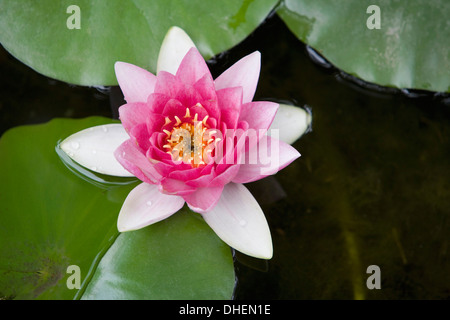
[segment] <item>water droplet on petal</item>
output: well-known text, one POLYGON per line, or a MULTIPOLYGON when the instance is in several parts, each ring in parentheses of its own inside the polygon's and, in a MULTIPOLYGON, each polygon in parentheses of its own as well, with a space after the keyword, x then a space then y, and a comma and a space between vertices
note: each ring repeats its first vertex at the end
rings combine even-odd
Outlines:
POLYGON ((148 201, 147 200, 146 205, 150 207, 152 205, 152 201, 148 201))
POLYGON ((71 147, 76 150, 80 148, 80 146, 79 142, 75 141, 71 143, 71 147))
POLYGON ((240 220, 239 224, 241 224, 239 225, 243 227, 246 226, 247 223, 246 220, 240 220))

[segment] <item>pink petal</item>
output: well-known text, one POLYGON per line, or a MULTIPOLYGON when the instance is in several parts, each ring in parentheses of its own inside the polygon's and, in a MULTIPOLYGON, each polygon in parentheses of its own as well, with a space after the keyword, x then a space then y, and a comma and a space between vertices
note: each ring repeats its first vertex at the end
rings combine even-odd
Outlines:
POLYGON ((171 97, 161 93, 152 93, 148 98, 147 103, 149 107, 150 111, 156 114, 161 114, 166 104, 171 98, 171 97))
POLYGON ((138 102, 146 102, 149 95, 154 91, 156 82, 157 80, 156 76, 146 70, 131 64, 123 62, 115 62, 115 70, 117 79, 126 101, 129 103, 138 102))
MULTIPOLYGON (((216 164, 216 170, 218 169, 221 171, 218 174, 222 173, 229 165, 235 163, 234 148, 234 136, 225 136, 222 141, 221 141, 215 146, 214 153, 214 160, 216 164)), ((229 132, 226 133, 229 134, 229 132)))
POLYGON ((193 187, 188 185, 184 182, 183 181, 169 178, 166 178, 161 181, 161 191, 166 194, 185 196, 191 194, 197 189, 193 187))
POLYGON ((146 120, 146 129, 148 133, 150 136, 158 132, 162 132, 162 128, 165 122, 163 117, 159 114, 157 114, 152 112, 148 112, 146 120))
POLYGON ((220 109, 221 113, 221 121, 226 122, 228 129, 236 129, 238 121, 241 110, 242 102, 242 95, 243 97, 242 87, 233 87, 219 90, 217 92, 218 105, 220 109))
POLYGON ((205 100, 201 102, 201 104, 207 112, 209 117, 206 121, 207 126, 210 128, 216 128, 218 123, 220 120, 220 110, 218 106, 217 99, 213 99, 215 100, 205 100))
POLYGON ((149 113, 150 109, 146 103, 137 102, 135 103, 130 103, 123 105, 119 108, 119 117, 124 127, 128 132, 135 126, 141 123, 145 123, 149 113))
POLYGON ((257 102, 253 102, 247 103, 242 106, 240 114, 239 121, 246 121, 251 129, 260 130, 258 129, 263 129, 267 130, 270 126, 277 112, 279 104, 275 103, 266 101, 259 101, 257 102))
POLYGON ((216 90, 224 89, 225 88, 241 86, 243 89, 243 104, 252 101, 255 93, 259 77, 261 61, 261 57, 260 52, 256 51, 241 59, 220 75, 215 81, 216 90))
POLYGON ((223 185, 218 187, 210 187, 200 188, 190 194, 183 197, 186 202, 191 209, 192 210, 198 213, 203 213, 208 211, 212 209, 216 205, 220 198, 223 189, 223 185))
MULTIPOLYGON (((155 139, 161 134, 157 132, 155 132, 151 137, 149 143, 150 141, 150 146, 146 152, 146 157, 153 160, 159 161, 163 161, 173 166, 172 155, 168 153, 166 148, 158 146, 159 145, 155 144, 155 139)), ((162 134, 166 136, 165 132, 162 134)))
POLYGON ((297 150, 288 144, 275 138, 265 135, 260 141, 260 142, 246 153, 241 160, 240 170, 232 181, 236 183, 246 183, 258 180, 264 177, 274 174, 288 165, 300 156, 297 150))
POLYGON ((260 207, 249 191, 241 184, 228 183, 225 187, 220 199, 215 207, 202 215, 204 219, 207 223, 223 241, 235 249, 245 254, 255 257, 265 259, 271 259, 273 252, 270 230, 264 215, 260 207))
POLYGON ((139 179, 143 181, 151 184, 157 183, 162 177, 150 162, 138 148, 134 142, 130 139, 122 143, 117 149, 114 153, 117 160, 124 168, 130 172, 139 179))
POLYGON ((218 175, 215 172, 213 165, 206 166, 209 167, 211 171, 206 171, 199 177, 195 179, 187 181, 186 184, 187 184, 196 188, 201 188, 209 186, 210 182, 218 175))
POLYGON ((183 85, 175 76, 170 73, 163 71, 162 71, 158 73, 157 80, 154 91, 156 93, 163 94, 170 97, 175 97, 178 92, 183 85))
POLYGON ((142 123, 135 126, 130 130, 129 134, 131 138, 141 150, 142 154, 145 154, 146 150, 150 147, 150 135, 146 123, 142 123))
POLYGON ((186 107, 179 101, 175 99, 170 99, 166 104, 162 113, 164 116, 168 116, 171 121, 174 121, 174 116, 176 116, 180 117, 180 120, 186 113, 186 107))
POLYGON ((119 231, 122 232, 140 229, 144 227, 160 221, 168 217, 182 208, 184 204, 184 200, 178 196, 168 195, 160 193, 157 186, 145 183, 141 183, 130 192, 125 201, 119 214, 117 225, 119 231))
POLYGON ((215 160, 217 164, 216 169, 216 173, 220 175, 232 165, 239 164, 242 152, 244 152, 244 149, 247 137, 249 133, 246 121, 243 121, 238 124, 238 128, 234 130, 227 131, 223 141, 217 145, 215 157, 215 160), (230 136, 230 132, 232 133, 230 136))
POLYGON ((208 73, 198 80, 193 86, 196 90, 202 97, 201 105, 205 108, 208 113, 210 122, 212 118, 216 119, 220 119, 220 111, 217 100, 216 91, 215 87, 214 82, 210 73, 208 73))
MULTIPOLYGON (((203 106, 203 105, 200 106, 196 104, 194 105, 191 104, 190 109, 189 107, 191 116, 195 116, 196 113, 198 118, 198 121, 202 121, 207 114, 208 116, 208 112, 203 106)), ((191 101, 194 102, 194 100, 191 101)), ((185 106, 187 106, 186 104, 185 106)), ((181 97, 180 98, 181 100, 181 97)))
MULTIPOLYGON (((186 107, 190 108, 200 102, 202 102, 202 97, 198 91, 191 85, 184 85, 182 89, 178 91, 177 95, 173 97, 177 100, 180 101, 183 106, 184 106, 184 110, 183 114, 184 116, 186 107)), ((205 110, 202 110, 203 113, 206 113, 205 110)))
POLYGON ((239 164, 235 164, 230 166, 219 175, 214 178, 209 185, 209 187, 222 186, 223 186, 229 183, 236 175, 239 171, 240 167, 239 164))
POLYGON ((210 74, 209 69, 204 59, 197 49, 193 46, 188 52, 183 59, 177 71, 176 76, 179 80, 186 84, 193 85, 200 79, 206 75, 204 74, 210 74))
POLYGON ((172 172, 177 169, 174 165, 172 161, 170 155, 170 160, 164 161, 164 159, 158 159, 159 154, 156 154, 155 149, 157 148, 150 148, 147 153, 147 158, 154 159, 158 161, 153 164, 155 169, 162 177, 166 177, 172 172))
POLYGON ((193 180, 201 176, 203 171, 203 168, 199 167, 195 168, 191 168, 187 170, 175 171, 174 171, 169 174, 169 178, 185 181, 188 181, 193 180))
POLYGON ((199 93, 202 97, 203 100, 215 100, 216 98, 216 91, 213 78, 212 77, 210 73, 208 72, 193 85, 193 86, 199 93))

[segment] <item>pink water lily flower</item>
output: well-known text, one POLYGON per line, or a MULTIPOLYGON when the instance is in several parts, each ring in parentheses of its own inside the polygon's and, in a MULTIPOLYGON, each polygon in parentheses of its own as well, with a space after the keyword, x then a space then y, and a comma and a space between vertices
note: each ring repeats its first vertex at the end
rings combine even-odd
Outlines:
POLYGON ((123 62, 117 62, 115 66, 116 76, 127 103, 119 108, 121 124, 112 124, 87 129, 70 136, 60 146, 71 158, 87 168, 106 174, 118 176, 134 176, 142 181, 127 197, 119 213, 118 228, 121 232, 139 229, 167 218, 187 204, 191 210, 201 214, 206 222, 222 240, 235 249, 251 256, 267 259, 272 257, 272 241, 268 225, 260 206, 243 184, 274 174, 301 155, 289 143, 297 139, 306 129, 310 120, 307 113, 298 108, 265 101, 252 101, 256 90, 260 69, 260 52, 255 52, 242 58, 217 78, 213 79, 205 61, 187 34, 179 28, 172 27, 164 39, 159 55, 156 76, 140 67, 123 62))

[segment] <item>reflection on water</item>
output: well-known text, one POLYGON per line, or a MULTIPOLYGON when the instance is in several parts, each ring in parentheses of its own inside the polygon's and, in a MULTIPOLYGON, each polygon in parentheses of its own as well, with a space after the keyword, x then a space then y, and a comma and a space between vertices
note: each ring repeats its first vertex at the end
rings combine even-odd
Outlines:
POLYGON ((73 173, 80 178, 98 187, 108 190, 112 187, 131 184, 136 182, 139 180, 136 178, 130 178, 111 176, 102 174, 86 168, 74 161, 61 149, 60 144, 63 141, 58 141, 55 150, 58 155, 65 166, 73 173))
MULTIPOLYGON (((308 105, 314 117, 313 129, 294 144, 303 156, 276 175, 247 185, 265 211, 271 229, 274 246, 274 257, 268 263, 235 254, 237 278, 236 299, 439 299, 450 297, 450 253, 449 247, 450 221, 450 127, 449 94, 382 87, 363 82, 332 67, 312 50, 298 41, 275 15, 240 45, 216 57, 209 64, 215 77, 240 58, 256 50, 262 52, 262 70, 255 100, 282 99, 296 105, 308 105), (369 265, 378 265, 381 271, 381 290, 366 288, 369 265)), ((60 82, 52 83, 2 53, 1 74, 10 74, 11 81, 2 80, 1 125, 2 133, 7 127, 37 121, 45 121, 57 116, 79 117, 117 114, 117 104, 111 109, 107 90, 69 86, 60 82)), ((90 182, 104 188, 117 183, 127 184, 133 181, 112 181, 75 164, 56 148, 65 165, 81 178, 89 177, 90 182)), ((110 90, 109 95, 117 94, 117 90, 110 90)))

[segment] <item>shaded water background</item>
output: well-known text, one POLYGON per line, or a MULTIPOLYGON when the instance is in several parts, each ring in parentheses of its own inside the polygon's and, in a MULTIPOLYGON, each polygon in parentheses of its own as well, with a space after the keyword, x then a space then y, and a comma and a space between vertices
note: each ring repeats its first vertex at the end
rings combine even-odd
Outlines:
MULTIPOLYGON (((312 130, 294 144, 303 156, 277 175, 247 185, 262 206, 271 228, 274 246, 274 258, 267 262, 236 254, 235 263, 237 278, 235 299, 450 299, 450 256, 449 248, 450 220, 450 98, 449 94, 384 88, 358 81, 333 67, 326 62, 311 58, 312 51, 295 38, 276 15, 271 17, 241 44, 208 62, 215 77, 244 55, 259 49, 262 54, 262 70, 255 100, 273 100, 309 107, 313 116, 312 130), (381 290, 368 290, 366 268, 377 264, 381 270, 381 290)), ((120 102, 117 89, 79 87, 46 78, 16 60, 2 50, 0 54, 1 83, 0 90, 0 133, 17 125, 45 122, 55 117, 79 118, 94 115, 113 117, 120 102)))

